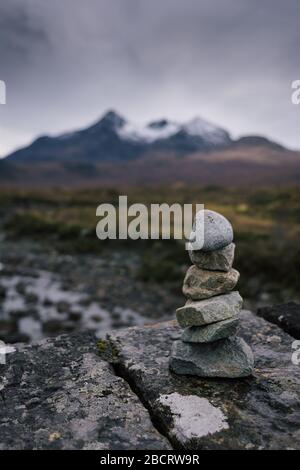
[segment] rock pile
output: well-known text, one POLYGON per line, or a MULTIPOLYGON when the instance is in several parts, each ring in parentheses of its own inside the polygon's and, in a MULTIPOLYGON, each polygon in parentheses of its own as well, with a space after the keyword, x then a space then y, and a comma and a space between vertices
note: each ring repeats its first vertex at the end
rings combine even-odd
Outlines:
MULTIPOLYGON (((189 250, 190 258, 193 264, 188 270, 184 279, 183 292, 187 299, 187 303, 176 311, 177 320, 180 326, 184 329, 180 340, 174 342, 170 360, 170 369, 177 374, 195 375, 203 377, 215 377, 236 378, 251 375, 254 363, 252 351, 242 338, 235 336, 239 322, 238 317, 242 307, 243 301, 238 291, 233 291, 239 279, 239 272, 232 268, 235 249, 232 226, 226 218, 214 211, 204 210, 202 217, 204 243, 201 250, 189 250)), ((200 229, 198 225, 194 225, 193 230, 200 229)), ((196 233, 191 232, 191 241, 196 233)))

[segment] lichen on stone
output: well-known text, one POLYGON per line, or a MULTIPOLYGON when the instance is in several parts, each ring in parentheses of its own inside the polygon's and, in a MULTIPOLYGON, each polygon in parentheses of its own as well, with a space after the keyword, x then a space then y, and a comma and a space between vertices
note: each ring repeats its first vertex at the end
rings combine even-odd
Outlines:
POLYGON ((103 359, 109 362, 116 362, 119 356, 119 351, 115 344, 111 343, 109 340, 105 339, 100 339, 97 343, 97 348, 100 355, 103 359))

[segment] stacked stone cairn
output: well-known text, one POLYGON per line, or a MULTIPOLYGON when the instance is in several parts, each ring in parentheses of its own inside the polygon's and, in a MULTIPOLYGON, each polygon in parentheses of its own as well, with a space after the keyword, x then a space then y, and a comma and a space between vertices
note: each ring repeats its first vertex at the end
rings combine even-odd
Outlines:
MULTIPOLYGON (((174 341, 170 361, 170 369, 177 374, 211 377, 236 378, 248 376, 252 374, 254 362, 252 351, 242 338, 236 336, 239 321, 238 317, 242 307, 243 301, 239 293, 234 290, 239 279, 239 272, 232 268, 234 258, 235 246, 233 242, 233 230, 229 221, 219 213, 205 209, 202 214, 198 213, 195 218, 202 216, 202 232, 204 236, 204 241, 201 250, 189 249, 189 255, 193 264, 188 270, 184 279, 183 292, 187 299, 186 305, 177 309, 176 314, 179 325, 184 328, 180 340, 174 341)), ((195 221, 191 235, 190 241, 195 240, 195 227, 199 227, 195 221)), ((192 242, 188 247, 192 248, 192 242)))

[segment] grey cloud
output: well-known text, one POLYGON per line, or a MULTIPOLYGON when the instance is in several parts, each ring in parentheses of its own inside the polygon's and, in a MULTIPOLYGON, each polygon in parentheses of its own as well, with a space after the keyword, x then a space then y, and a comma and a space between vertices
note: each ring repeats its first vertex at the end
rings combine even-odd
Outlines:
MULTIPOLYGON (((150 119, 163 115, 183 120, 197 113, 227 127, 236 134, 251 132, 265 133, 288 144, 300 146, 296 118, 300 111, 290 105, 290 81, 298 78, 300 35, 298 23, 300 6, 297 0, 250 0, 86 0, 52 0, 48 2, 41 0, 5 0, 0 7, 0 79, 7 78, 11 104, 0 110, 0 122, 17 135, 32 137, 41 132, 56 132, 85 124, 97 118, 107 108, 115 107, 136 120, 150 119)), ((22 142, 16 138, 16 145, 22 142)))
POLYGON ((26 3, 12 0, 8 3, 0 4, 0 48, 1 70, 4 74, 10 71, 12 74, 17 71, 18 67, 23 66, 31 57, 35 52, 35 47, 47 43, 47 37, 46 33, 40 26, 36 24, 29 10, 27 10, 26 3))

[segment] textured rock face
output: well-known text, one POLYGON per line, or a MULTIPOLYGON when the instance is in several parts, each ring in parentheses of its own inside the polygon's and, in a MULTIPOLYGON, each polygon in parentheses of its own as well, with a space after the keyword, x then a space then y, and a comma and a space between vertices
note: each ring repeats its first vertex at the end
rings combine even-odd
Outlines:
POLYGON ((156 431, 152 424, 147 411, 125 381, 116 375, 109 364, 99 358, 94 337, 88 334, 80 334, 72 336, 65 336, 52 340, 45 340, 34 346, 19 347, 17 351, 7 356, 7 365, 0 366, 0 449, 165 449, 170 448, 168 441, 156 431))
POLYGON ((117 366, 121 374, 128 379, 149 409, 153 417, 170 439, 174 447, 191 450, 216 449, 300 449, 299 419, 300 415, 300 366, 295 366, 291 361, 293 339, 277 327, 243 310, 241 317, 239 335, 249 343, 253 350, 255 358, 254 377, 239 380, 209 379, 176 375, 169 371, 169 359, 172 343, 180 337, 181 332, 175 321, 142 328, 136 328, 110 334, 110 343, 120 351, 117 361, 117 366))
POLYGON ((230 294, 222 295, 199 301, 194 301, 188 300, 185 306, 179 308, 176 311, 177 320, 181 327, 197 326, 210 325, 208 324, 219 322, 237 316, 242 308, 243 300, 238 292, 231 292, 230 294))
POLYGON ((232 318, 230 319, 200 327, 189 327, 184 330, 181 336, 181 340, 186 342, 195 343, 207 343, 217 341, 221 339, 227 338, 235 334, 237 330, 238 322, 238 318, 232 318))
POLYGON ((252 373, 254 362, 253 354, 250 348, 243 339, 237 337, 233 337, 220 342, 216 342, 197 345, 180 341, 174 342, 172 349, 172 356, 170 362, 170 367, 172 371, 178 374, 190 375, 194 375, 202 377, 218 377, 229 378, 246 377, 252 373))
POLYGON ((221 249, 232 243, 233 239, 233 231, 232 227, 230 223, 225 217, 218 213, 210 210, 199 211, 196 215, 196 219, 190 237, 190 241, 194 242, 196 238, 196 233, 197 227, 200 234, 202 231, 204 238, 204 242, 202 247, 199 248, 205 251, 212 251, 216 250, 221 249))
POLYGON ((288 302, 290 303, 281 304, 268 307, 265 307, 258 309, 257 314, 262 317, 269 321, 278 325, 285 331, 295 338, 300 340, 300 305, 294 302, 288 302))
POLYGON ((231 242, 231 244, 221 249, 210 252, 207 252, 199 250, 190 250, 189 255, 192 263, 201 269, 209 270, 214 271, 221 271, 228 272, 232 267, 234 259, 235 248, 235 244, 231 242))
POLYGON ((169 358, 172 345, 182 335, 176 321, 113 332, 101 344, 99 358, 95 345, 95 338, 91 335, 82 334, 61 337, 31 346, 17 346, 17 351, 7 355, 7 366, 0 365, 0 449, 170 449, 166 435, 174 448, 191 450, 214 449, 300 449, 299 419, 300 415, 300 367, 293 364, 291 360, 293 339, 276 326, 248 312, 242 311, 239 333, 252 347, 256 358, 254 377, 240 380, 208 379, 176 375, 169 371, 169 358), (160 432, 153 428, 143 400, 160 432), (133 392, 126 382, 131 384, 133 392))
POLYGON ((229 272, 209 271, 200 269, 193 265, 188 270, 185 277, 183 287, 183 294, 187 297, 194 300, 200 300, 230 292, 235 288, 239 279, 239 272, 232 268, 229 272))

